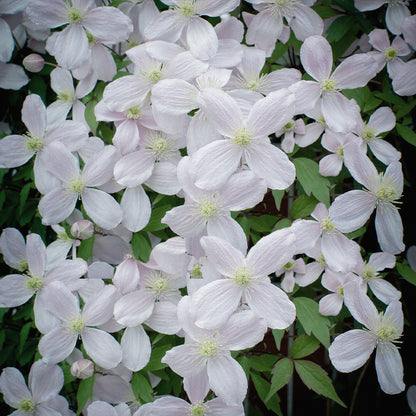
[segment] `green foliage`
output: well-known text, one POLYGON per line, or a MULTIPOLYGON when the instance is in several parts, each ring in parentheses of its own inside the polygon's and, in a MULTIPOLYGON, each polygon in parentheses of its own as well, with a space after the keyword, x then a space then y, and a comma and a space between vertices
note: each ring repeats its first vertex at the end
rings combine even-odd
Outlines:
POLYGON ((153 399, 153 389, 150 382, 148 374, 143 372, 136 372, 133 376, 131 382, 132 387, 135 397, 139 399, 143 403, 151 402, 153 399))
POLYGON ((409 143, 413 145, 414 146, 416 146, 416 134, 412 129, 407 126, 398 123, 396 126, 397 131, 400 136, 409 143))
POLYGON ((328 376, 326 372, 317 364, 313 362, 305 360, 295 360, 294 362, 296 371, 306 386, 318 394, 322 395, 331 399, 340 405, 346 407, 343 401, 340 399, 335 390, 331 380, 328 376))
POLYGON ((80 381, 79 383, 77 395, 77 406, 78 404, 77 416, 79 416, 81 413, 84 407, 89 399, 92 399, 93 391, 93 386, 95 377, 93 374, 93 376, 86 379, 80 381))
POLYGON ((266 397, 266 402, 273 396, 283 387, 287 384, 292 376, 293 372, 293 362, 288 358, 283 358, 278 361, 273 368, 272 372, 272 376, 270 389, 266 397))
POLYGON ((268 409, 273 411, 276 415, 283 416, 280 406, 280 399, 276 394, 274 395, 266 401, 266 399, 268 396, 270 385, 269 381, 261 377, 261 375, 255 372, 251 372, 251 378, 256 390, 260 398, 268 409))
POLYGON ((304 218, 310 215, 319 201, 312 195, 310 196, 302 195, 296 199, 292 205, 289 212, 290 217, 294 219, 304 218))
POLYGON ((150 240, 146 232, 142 232, 140 233, 134 233, 131 242, 134 257, 144 262, 148 261, 152 248, 150 240))
POLYGON ((396 267, 398 272, 406 281, 415 286, 416 286, 416 272, 408 266, 400 263, 396 263, 396 267))
POLYGON ((329 191, 330 183, 328 179, 319 174, 319 165, 314 161, 310 159, 302 157, 293 159, 296 169, 296 175, 306 194, 309 196, 313 193, 317 200, 324 203, 328 208, 329 204, 329 191))
POLYGON ((312 299, 305 297, 298 297, 293 299, 293 301, 296 307, 296 314, 299 321, 308 335, 312 334, 327 348, 329 348, 330 341, 329 332, 329 326, 330 322, 329 319, 323 316, 319 312, 319 305, 312 299))
POLYGON ((291 346, 290 351, 290 357, 294 359, 299 359, 307 356, 311 354, 316 351, 319 347, 320 343, 314 336, 301 335, 296 339, 291 346))

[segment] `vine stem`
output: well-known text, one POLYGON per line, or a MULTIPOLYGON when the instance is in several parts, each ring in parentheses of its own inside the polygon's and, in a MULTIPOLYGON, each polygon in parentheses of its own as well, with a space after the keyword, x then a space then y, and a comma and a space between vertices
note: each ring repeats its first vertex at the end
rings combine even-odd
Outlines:
POLYGON ((354 391, 350 407, 349 411, 348 416, 352 416, 355 403, 358 393, 359 388, 362 381, 367 368, 369 364, 369 359, 362 370, 356 385, 354 391))

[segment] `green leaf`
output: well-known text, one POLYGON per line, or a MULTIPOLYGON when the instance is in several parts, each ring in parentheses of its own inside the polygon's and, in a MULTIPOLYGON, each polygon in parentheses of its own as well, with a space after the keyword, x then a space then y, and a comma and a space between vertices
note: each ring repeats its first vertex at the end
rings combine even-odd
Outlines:
POLYGON ((248 357, 246 356, 240 356, 236 358, 237 362, 240 364, 246 374, 247 380, 250 374, 250 361, 248 357))
POLYGON ((339 15, 339 11, 332 8, 328 6, 313 6, 312 9, 323 19, 329 18, 330 17, 339 15))
POLYGON ((266 401, 270 388, 270 383, 259 375, 259 374, 252 372, 251 377, 256 390, 260 398, 263 402, 267 408, 273 411, 278 415, 283 416, 281 409, 279 404, 280 400, 277 394, 274 395, 266 401))
POLYGON ((267 402, 272 396, 276 394, 278 390, 279 390, 288 383, 293 373, 293 363, 290 359, 285 357, 278 361, 275 365, 272 371, 272 376, 270 389, 268 394, 265 400, 267 402))
POLYGON ((305 158, 297 158, 293 160, 296 168, 296 175, 306 194, 309 196, 312 194, 321 202, 323 202, 328 208, 329 204, 329 189, 330 183, 328 179, 324 177, 319 174, 319 165, 311 159, 305 158))
POLYGON ((155 231, 164 229, 168 227, 167 224, 161 223, 161 219, 163 218, 167 211, 171 209, 171 205, 166 205, 152 209, 151 217, 148 224, 147 225, 143 230, 144 231, 155 231))
POLYGON ((313 211, 318 202, 318 200, 313 196, 301 195, 294 201, 290 209, 289 214, 291 218, 296 219, 300 218, 304 218, 310 215, 313 211))
POLYGON ((24 185, 20 192, 20 201, 19 210, 19 214, 20 216, 22 212, 25 204, 29 195, 30 190, 32 185, 31 183, 28 183, 24 185))
POLYGON ((414 146, 416 146, 416 133, 410 128, 401 124, 396 124, 396 128, 399 135, 405 140, 414 146))
POLYGON ((270 215, 265 214, 267 215, 257 216, 247 216, 250 228, 256 231, 263 232, 269 232, 273 227, 273 226, 277 221, 277 217, 270 215))
POLYGON ((334 20, 327 30, 327 35, 326 37, 329 43, 335 42, 341 40, 351 29, 351 28, 355 23, 355 18, 352 16, 344 16, 339 17, 334 20))
POLYGON ((285 330, 283 329, 273 329, 272 332, 273 336, 275 340, 277 350, 280 350, 281 341, 284 336, 285 332, 285 330))
POLYGON ((165 345, 158 347, 152 349, 151 355, 150 359, 148 363, 144 368, 143 371, 154 371, 162 369, 168 366, 167 365, 167 364, 161 362, 161 360, 168 350, 172 348, 172 344, 165 344, 165 345))
POLYGON ((374 92, 374 95, 379 98, 383 99, 385 101, 390 104, 396 104, 402 106, 406 105, 405 101, 398 96, 392 92, 382 92, 376 91, 378 92, 374 92))
POLYGON ((399 274, 407 281, 412 284, 416 286, 416 272, 408 266, 400 263, 396 263, 396 267, 399 274))
POLYGON ((148 378, 144 375, 138 372, 133 375, 131 382, 132 387, 134 395, 138 398, 143 402, 147 403, 153 401, 153 389, 148 378))
POLYGON ((293 301, 296 307, 296 314, 306 333, 309 335, 313 333, 316 338, 328 349, 330 344, 329 327, 330 323, 329 319, 323 316, 319 312, 319 304, 309 298, 303 297, 298 297, 293 299, 293 301))
POLYGON ((80 245, 77 249, 77 256, 87 261, 91 260, 93 257, 93 249, 95 236, 94 235, 88 239, 82 240, 80 245))
POLYGON ((372 110, 378 106, 382 101, 374 96, 373 94, 367 86, 355 89, 348 90, 344 90, 343 93, 347 98, 351 99, 355 99, 357 103, 364 112, 368 112, 372 110))
POLYGON ((318 394, 322 395, 331 399, 340 405, 346 408, 346 406, 343 402, 339 397, 335 390, 331 380, 328 376, 326 372, 317 364, 310 361, 304 360, 295 360, 295 369, 305 385, 312 390, 318 394))
POLYGON ((97 132, 98 122, 96 119, 94 111, 96 103, 98 102, 96 100, 92 100, 86 104, 85 113, 85 119, 93 134, 95 136, 97 132))
POLYGON ((30 330, 32 327, 32 322, 27 322, 22 328, 20 332, 20 340, 18 352, 19 356, 22 353, 23 349, 24 346, 27 340, 30 330))
POLYGON ((134 257, 144 262, 148 261, 152 248, 149 237, 148 237, 147 233, 134 233, 131 243, 134 257))
POLYGON ((272 194, 275 202, 276 208, 279 212, 280 208, 281 202, 284 196, 285 192, 285 190, 272 190, 272 194))
POLYGON ((290 350, 290 357, 296 359, 302 358, 311 354, 319 348, 320 344, 318 340, 313 336, 304 335, 300 335, 292 344, 290 350))
POLYGON ((289 227, 292 225, 292 221, 288 218, 283 218, 282 220, 278 221, 275 225, 273 229, 273 231, 289 227))
POLYGON ((277 359, 277 357, 273 355, 269 354, 262 354, 264 355, 257 356, 253 356, 249 357, 250 365, 250 367, 260 372, 271 371, 272 368, 277 359))
POLYGON ((79 416, 81 413, 88 400, 88 399, 92 399, 93 392, 94 376, 93 376, 86 379, 80 381, 79 383, 77 395, 77 404, 78 408, 77 412, 77 416, 79 416))

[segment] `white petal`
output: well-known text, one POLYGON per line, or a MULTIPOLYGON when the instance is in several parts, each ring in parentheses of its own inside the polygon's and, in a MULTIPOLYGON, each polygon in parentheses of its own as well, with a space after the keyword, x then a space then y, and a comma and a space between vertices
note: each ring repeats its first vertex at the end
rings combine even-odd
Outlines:
POLYGON ((218 39, 215 31, 212 25, 207 21, 199 17, 195 17, 189 21, 186 33, 186 39, 190 50, 197 59, 206 60, 212 58, 216 54, 218 46, 218 39))
POLYGON ((135 188, 126 188, 120 203, 123 213, 123 217, 122 224, 129 230, 135 232, 139 231, 147 225, 149 221, 151 213, 151 207, 150 200, 143 188, 140 186, 135 188))
POLYGON ((405 385, 403 382, 403 365, 401 357, 397 347, 390 343, 379 343, 377 349, 376 357, 375 361, 377 376, 381 389, 388 394, 397 394, 405 390, 405 385))
POLYGON ((391 204, 384 206, 380 205, 377 207, 375 223, 378 241, 382 250, 394 254, 400 254, 405 248, 403 241, 403 224, 399 213, 396 207, 391 204))
POLYGON ((136 327, 126 328, 121 340, 121 345, 123 353, 123 358, 122 362, 130 371, 139 371, 149 363, 151 351, 151 344, 148 336, 141 325, 136 327))

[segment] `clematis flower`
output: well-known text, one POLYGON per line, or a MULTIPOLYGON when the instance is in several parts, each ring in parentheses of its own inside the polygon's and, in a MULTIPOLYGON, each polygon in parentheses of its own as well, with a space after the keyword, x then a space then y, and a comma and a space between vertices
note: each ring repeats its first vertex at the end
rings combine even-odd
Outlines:
POLYGON ((224 240, 217 237, 206 236, 201 239, 201 244, 210 260, 223 277, 202 287, 192 295, 192 307, 196 312, 196 324, 202 328, 212 329, 223 325, 237 309, 241 302, 245 303, 259 316, 265 319, 269 327, 276 329, 286 329, 295 319, 295 308, 293 304, 282 290, 271 283, 268 275, 281 268, 292 259, 295 249, 295 237, 289 228, 276 231, 261 239, 251 248, 246 257, 243 253, 224 240))
POLYGON ((403 330, 403 317, 402 306, 399 301, 394 301, 389 305, 384 313, 379 313, 373 303, 361 290, 358 282, 352 282, 350 290, 345 291, 345 303, 354 318, 363 325, 366 329, 354 329, 342 334, 335 338, 328 351, 331 362, 338 371, 345 372, 351 372, 361 367, 369 358, 372 353, 376 348, 375 363, 378 381, 382 390, 388 394, 398 394, 406 388, 403 382, 403 364, 398 349, 395 344, 398 342, 403 330))
POLYGON ((378 241, 382 250, 394 254, 398 254, 404 250, 403 237, 403 227, 399 212, 395 205, 401 196, 403 187, 403 175, 400 161, 389 164, 384 174, 379 174, 371 161, 361 150, 358 144, 350 143, 350 149, 345 154, 345 164, 354 178, 360 183, 365 186, 366 190, 352 190, 337 197, 329 209, 329 213, 335 227, 342 232, 351 232, 363 226, 376 207, 376 214, 375 223, 378 241))
POLYGON ((121 222, 122 214, 121 208, 114 198, 105 192, 91 187, 103 185, 113 177, 113 168, 117 155, 114 146, 107 146, 92 159, 87 161, 82 172, 80 172, 78 159, 69 152, 62 144, 54 143, 44 156, 49 171, 62 181, 61 185, 44 196, 39 203, 39 210, 45 224, 54 224, 65 220, 74 210, 77 200, 81 197, 86 212, 96 224, 106 229, 114 228, 121 222))
POLYGON ((236 101, 223 91, 217 89, 209 88, 201 92, 201 107, 207 116, 208 120, 214 124, 219 133, 225 136, 225 139, 216 140, 199 149, 191 158, 192 167, 196 175, 196 186, 210 190, 217 189, 226 183, 229 178, 236 170, 243 159, 256 176, 265 179, 268 187, 272 189, 285 189, 295 180, 295 168, 284 152, 271 144, 268 135, 273 133, 289 122, 293 116, 295 110, 294 105, 295 97, 286 89, 280 89, 255 102, 246 119, 243 115, 236 101))
POLYGON ((41 360, 37 360, 32 366, 29 375, 29 388, 27 387, 24 379, 20 371, 13 367, 4 368, 0 377, 0 390, 3 394, 4 400, 10 407, 17 409, 12 415, 39 416, 56 416, 68 414, 68 403, 64 397, 57 395, 63 386, 64 380, 64 376, 62 371, 59 366, 47 364, 41 360))
POLYGON ((231 357, 230 351, 239 350, 251 347, 261 341, 267 329, 266 321, 251 311, 239 311, 232 315, 224 325, 213 330, 199 328, 195 323, 195 310, 189 297, 185 297, 178 303, 178 317, 186 335, 184 344, 168 350, 161 361, 167 364, 177 373, 183 377, 193 377, 194 382, 202 385, 207 385, 222 400, 228 405, 240 405, 246 395, 247 387, 247 379, 241 365, 231 357))
POLYGON ((58 363, 68 357, 72 352, 80 336, 86 352, 96 364, 104 368, 112 368, 119 364, 122 358, 122 351, 120 345, 111 335, 104 331, 92 327, 104 324, 112 318, 113 308, 117 293, 114 286, 108 285, 86 301, 82 311, 80 311, 78 297, 74 296, 66 287, 58 282, 56 282, 46 287, 42 294, 47 300, 48 308, 50 312, 60 319, 61 324, 42 337, 39 343, 39 351, 46 363, 58 363))
POLYGON ((346 89, 352 89, 365 86, 378 72, 378 64, 371 54, 357 54, 346 58, 332 73, 333 59, 332 50, 328 41, 323 36, 309 36, 301 46, 300 55, 302 64, 307 73, 317 81, 299 81, 288 88, 295 93, 297 111, 309 111, 322 96, 321 111, 328 127, 336 132, 350 132, 354 125, 354 117, 359 108, 355 102, 347 99, 339 90, 346 89))

